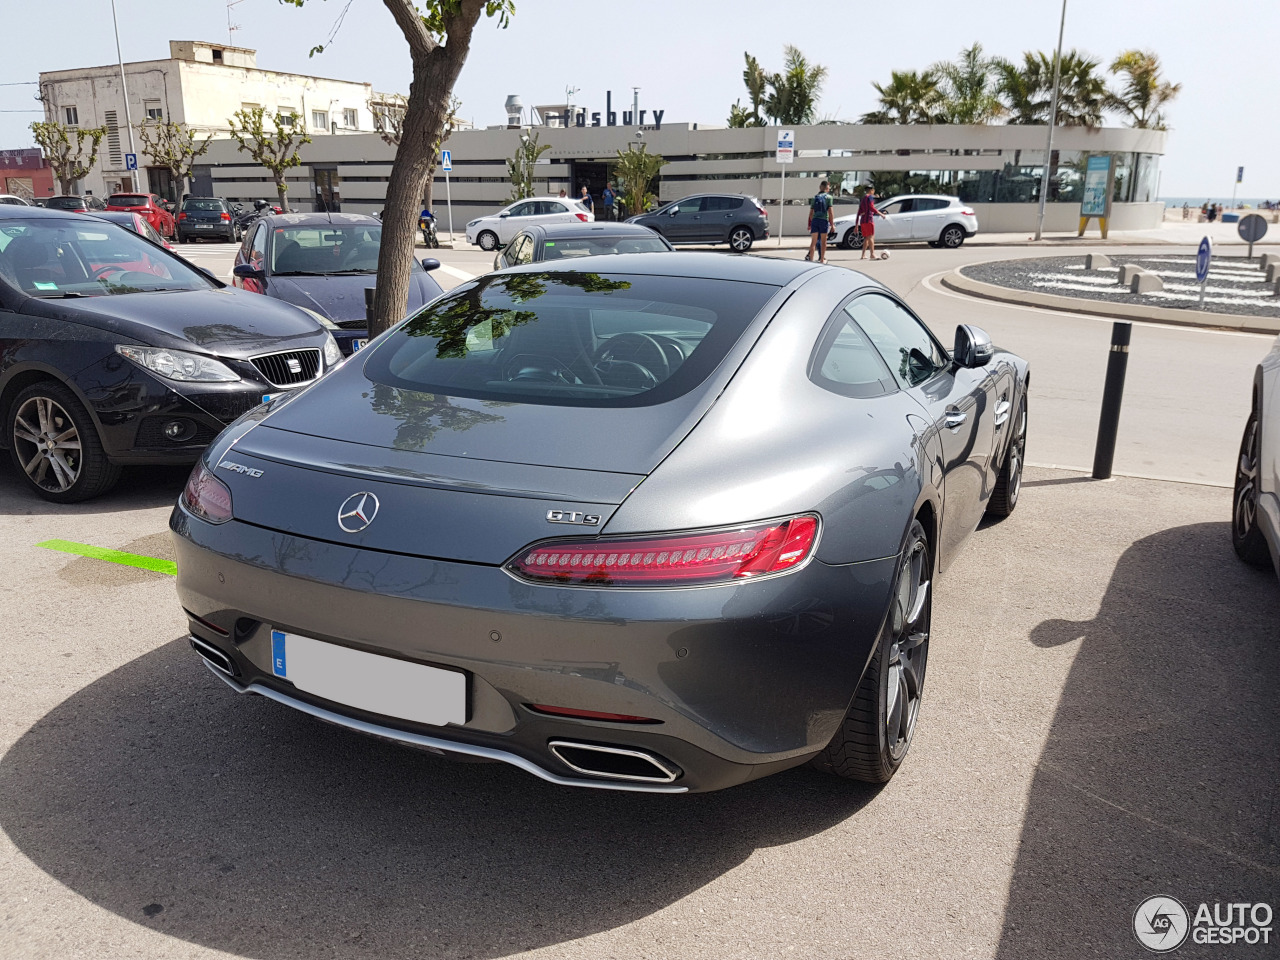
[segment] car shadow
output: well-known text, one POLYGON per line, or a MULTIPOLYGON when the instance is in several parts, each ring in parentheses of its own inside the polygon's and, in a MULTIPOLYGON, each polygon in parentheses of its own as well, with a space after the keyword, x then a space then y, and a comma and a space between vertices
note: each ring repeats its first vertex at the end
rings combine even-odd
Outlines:
MULTIPOLYGON (((1150 956, 1133 934, 1134 911, 1148 896, 1173 895, 1194 911, 1200 902, 1276 902, 1280 897, 1280 632, 1280 593, 1274 573, 1248 568, 1233 555, 1228 523, 1205 523, 1169 529, 1132 543, 1117 563, 1096 617, 1086 622, 1047 620, 1033 629, 1029 640, 1040 649, 1079 643, 1032 782, 997 956, 1009 959, 1150 956)), ((1176 954, 1180 957, 1223 956, 1228 949, 1189 941, 1176 954)))
POLYGON ((262 698, 236 695, 205 670, 183 640, 174 640, 92 683, 43 717, 0 759, 0 825, 25 856, 68 888, 120 916, 168 935, 237 955, 266 958, 337 956, 347 958, 496 957, 575 939, 637 920, 686 896, 741 864, 758 848, 789 843, 825 830, 860 810, 878 791, 802 768, 715 794, 655 796, 554 787, 504 764, 458 764, 321 723, 262 698))
POLYGON ((74 504, 58 504, 45 501, 30 490, 7 450, 0 450, 0 515, 89 515, 172 506, 180 495, 191 471, 191 466, 138 466, 126 468, 116 486, 101 496, 87 502, 74 504))

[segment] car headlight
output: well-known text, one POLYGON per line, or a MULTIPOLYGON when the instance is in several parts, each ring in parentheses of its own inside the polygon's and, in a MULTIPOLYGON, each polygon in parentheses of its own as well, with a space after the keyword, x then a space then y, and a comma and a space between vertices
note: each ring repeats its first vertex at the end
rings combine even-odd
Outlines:
POLYGON ((473 227, 480 223, 480 219, 476 219, 467 223, 467 228, 473 227))
POLYGON ((343 356, 340 348, 332 334, 326 334, 327 338, 323 350, 324 363, 326 368, 331 368, 342 362, 343 356))
POLYGON ((297 307, 306 313, 318 322, 323 327, 328 330, 338 329, 338 325, 323 315, 318 312, 302 306, 297 307))
POLYGON ((185 382, 234 382, 240 380, 239 376, 225 364, 212 358, 192 353, 162 348, 130 345, 116 345, 115 350, 119 354, 166 379, 185 382))

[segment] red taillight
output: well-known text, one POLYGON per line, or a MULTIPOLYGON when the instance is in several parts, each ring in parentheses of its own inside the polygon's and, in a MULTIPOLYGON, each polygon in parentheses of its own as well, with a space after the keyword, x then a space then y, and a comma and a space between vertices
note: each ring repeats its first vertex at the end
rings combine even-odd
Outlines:
POLYGON ((190 477, 182 495, 182 502, 191 513, 208 522, 218 524, 232 519, 232 500, 229 488, 209 471, 202 460, 197 464, 190 477))
POLYGON ((220 220, 225 221, 230 221, 231 218, 229 213, 223 211, 220 215, 220 220))
POLYGON ((601 720, 611 722, 656 724, 662 721, 651 718, 630 715, 626 715, 539 704, 526 704, 533 711, 553 715, 587 719, 601 720))
POLYGON ((588 218, 587 214, 583 213, 575 213, 577 219, 582 222, 587 222, 588 218))
POLYGON ((177 219, 180 221, 187 219, 187 214, 184 212, 179 212, 177 219))
POLYGON ((975 216, 976 214, 974 210, 966 207, 961 210, 962 215, 969 216, 975 216))
POLYGON ((568 539, 541 543, 525 550, 506 565, 509 571, 525 580, 566 585, 617 586, 664 586, 733 581, 782 572, 799 566, 810 556, 818 534, 818 518, 807 515, 721 531, 639 538, 568 539))

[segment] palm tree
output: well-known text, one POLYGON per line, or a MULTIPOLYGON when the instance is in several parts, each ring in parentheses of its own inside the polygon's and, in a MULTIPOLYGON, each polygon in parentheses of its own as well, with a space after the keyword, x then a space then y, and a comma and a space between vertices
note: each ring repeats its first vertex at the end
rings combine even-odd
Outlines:
MULTIPOLYGON (((798 48, 788 45, 785 49, 785 65, 782 73, 768 75, 766 79, 769 89, 761 104, 765 114, 778 125, 809 124, 814 122, 819 94, 828 73, 826 66, 810 64, 798 48)), ((749 79, 747 88, 752 89, 749 79)))
POLYGON ((923 72, 909 71, 892 71, 889 85, 872 84, 879 97, 879 109, 863 115, 859 122, 873 124, 892 124, 937 123, 946 122, 945 97, 940 87, 938 77, 931 69, 923 72))
POLYGON ((1129 50, 1119 55, 1110 66, 1111 73, 1125 76, 1121 92, 1110 95, 1108 106, 1126 115, 1132 127, 1166 130, 1165 118, 1161 109, 1175 98, 1181 89, 1181 84, 1172 84, 1163 80, 1159 60, 1155 54, 1147 51, 1129 50))
MULTIPOLYGON (((1021 65, 998 60, 995 68, 997 77, 996 87, 1008 114, 1010 124, 1043 124, 1049 122, 1054 66, 1052 55, 1041 52, 1024 52, 1021 65)), ((1104 78, 1098 72, 1099 62, 1073 49, 1063 54, 1060 69, 1057 125, 1095 127, 1101 123, 1105 110, 1110 107, 1112 95, 1107 90, 1104 78)))
POLYGON ((983 124, 991 122, 1006 111, 996 92, 997 60, 983 56, 981 44, 975 42, 972 46, 961 51, 957 61, 941 61, 929 69, 939 78, 944 98, 943 109, 948 122, 962 124, 983 124))
MULTIPOLYGON (((1098 72, 1100 61, 1088 57, 1072 49, 1062 57, 1057 124, 1068 126, 1083 126, 1091 129, 1101 124, 1105 112, 1111 105, 1112 94, 1107 88, 1105 80, 1098 72)), ((1052 59, 1048 62, 1051 70, 1052 59)))
POLYGON ((769 77, 760 66, 756 58, 748 53, 744 52, 744 56, 746 67, 743 73, 743 79, 746 86, 751 104, 750 122, 745 126, 763 126, 764 122, 761 116, 761 107, 764 100, 769 77))
POLYGON ((1009 124, 1041 124, 1046 122, 1050 104, 1049 91, 1052 81, 1052 60, 1048 61, 1047 75, 1044 69, 1045 56, 1025 51, 1021 65, 998 58, 994 65, 996 92, 1002 101, 1009 124))

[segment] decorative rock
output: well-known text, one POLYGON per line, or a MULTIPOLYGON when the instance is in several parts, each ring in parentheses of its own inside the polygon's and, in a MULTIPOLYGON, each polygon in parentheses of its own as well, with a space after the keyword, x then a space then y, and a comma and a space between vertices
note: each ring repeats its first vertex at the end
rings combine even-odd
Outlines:
POLYGON ((1271 262, 1266 268, 1266 282, 1271 283, 1280 280, 1280 260, 1271 262))
POLYGON ((1265 271, 1273 264, 1280 262, 1280 254, 1268 253, 1261 256, 1260 261, 1260 269, 1265 271))
POLYGON ((1130 284, 1130 293, 1141 294, 1160 291, 1164 290, 1163 281, 1159 276, 1144 271, 1133 274, 1130 284))
POLYGON ((1124 286, 1129 286, 1133 278, 1137 275, 1145 272, 1141 267, 1131 264, 1124 264, 1119 267, 1118 283, 1124 286))
POLYGON ((1111 258, 1101 254, 1092 253, 1086 255, 1085 269, 1092 271, 1112 266, 1111 258))

